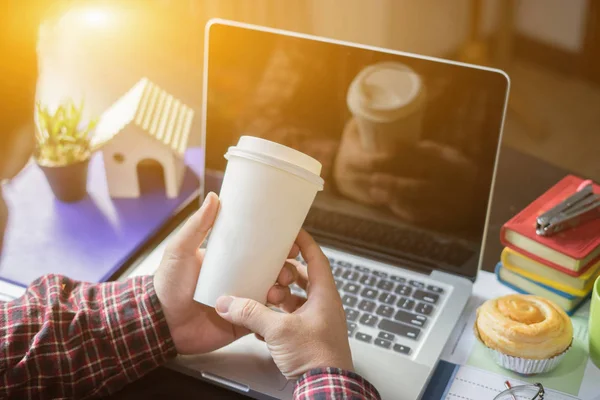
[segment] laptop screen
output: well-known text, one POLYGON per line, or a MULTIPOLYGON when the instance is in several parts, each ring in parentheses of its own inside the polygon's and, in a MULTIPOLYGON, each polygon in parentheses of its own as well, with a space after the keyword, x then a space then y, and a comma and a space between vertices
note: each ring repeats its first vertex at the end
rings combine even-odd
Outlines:
POLYGON ((206 166, 205 191, 219 191, 226 162, 224 156, 229 146, 235 145, 241 135, 257 136, 283 144, 310 155, 321 162, 325 188, 317 196, 303 226, 322 243, 383 260, 399 266, 444 270, 470 277, 476 276, 502 123, 508 83, 503 73, 401 54, 396 54, 317 39, 294 36, 215 22, 209 30, 207 69, 205 78, 206 112, 205 132, 206 166))

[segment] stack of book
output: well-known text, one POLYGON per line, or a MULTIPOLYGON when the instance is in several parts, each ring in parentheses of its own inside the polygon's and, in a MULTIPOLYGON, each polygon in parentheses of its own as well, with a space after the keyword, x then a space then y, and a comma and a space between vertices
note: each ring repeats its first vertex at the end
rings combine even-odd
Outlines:
MULTIPOLYGON (((567 230, 562 231, 550 236, 541 236, 536 233, 536 218, 575 193, 583 180, 574 176, 567 176, 506 223, 501 229, 501 240, 505 247, 501 256, 501 261, 496 268, 497 277, 503 283, 521 293, 538 295, 550 299, 560 306, 569 314, 573 314, 590 294, 595 280, 600 274, 600 218, 589 221, 567 230)), ((600 186, 593 184, 594 192, 600 194, 600 186)))

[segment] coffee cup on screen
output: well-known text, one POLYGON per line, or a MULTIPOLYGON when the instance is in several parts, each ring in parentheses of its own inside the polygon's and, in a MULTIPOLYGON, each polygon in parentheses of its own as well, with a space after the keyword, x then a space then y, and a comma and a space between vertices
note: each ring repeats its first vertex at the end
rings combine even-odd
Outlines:
POLYGON ((354 79, 350 85, 347 94, 347 104, 357 123, 362 147, 367 151, 378 152, 389 152, 394 150, 399 143, 414 142, 418 140, 421 130, 425 92, 420 76, 407 66, 397 62, 382 62, 365 67, 354 79))
POLYGON ((218 296, 229 295, 253 299, 262 303, 266 302, 267 292, 276 281, 318 191, 322 191, 324 182, 320 176, 321 164, 310 156, 282 145, 256 137, 242 136, 236 146, 230 147, 225 157, 228 161, 220 193, 220 209, 208 241, 206 251, 194 296, 195 301, 214 307, 218 296))

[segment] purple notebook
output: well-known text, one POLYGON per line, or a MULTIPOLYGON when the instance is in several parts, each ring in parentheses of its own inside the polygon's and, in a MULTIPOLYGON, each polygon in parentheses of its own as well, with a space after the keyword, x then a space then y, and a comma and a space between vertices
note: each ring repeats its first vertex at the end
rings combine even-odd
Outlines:
POLYGON ((187 169, 179 198, 166 199, 160 171, 149 169, 140 174, 143 195, 136 199, 111 199, 108 194, 101 155, 97 154, 91 159, 88 181, 88 197, 77 203, 63 203, 55 199, 41 170, 33 162, 5 187, 4 194, 11 211, 0 263, 0 279, 26 286, 40 276, 49 273, 62 274, 74 279, 93 282, 104 282, 114 273, 179 210, 195 198, 199 191, 199 177, 203 166, 203 152, 199 149, 189 149, 186 153, 187 169))

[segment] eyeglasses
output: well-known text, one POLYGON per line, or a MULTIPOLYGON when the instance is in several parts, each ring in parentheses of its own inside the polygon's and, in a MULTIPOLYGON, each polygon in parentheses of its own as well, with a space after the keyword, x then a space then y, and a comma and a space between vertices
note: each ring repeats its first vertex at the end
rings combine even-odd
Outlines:
POLYGON ((506 380, 506 385, 508 389, 502 392, 495 397, 494 400, 543 400, 545 392, 542 384, 538 383, 511 387, 509 382, 506 380))

